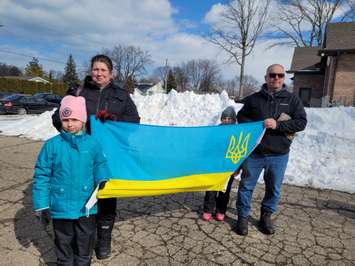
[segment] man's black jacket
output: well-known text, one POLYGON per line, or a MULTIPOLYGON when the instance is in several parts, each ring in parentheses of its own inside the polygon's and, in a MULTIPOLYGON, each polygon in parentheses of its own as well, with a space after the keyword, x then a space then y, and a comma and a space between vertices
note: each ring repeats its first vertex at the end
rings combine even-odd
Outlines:
POLYGON ((261 90, 245 98, 244 105, 237 115, 238 123, 242 123, 256 121, 262 121, 268 118, 278 119, 281 113, 288 114, 292 119, 285 121, 277 121, 277 126, 275 130, 271 129, 267 129, 261 142, 257 147, 254 152, 260 154, 285 154, 289 152, 291 141, 287 138, 287 134, 294 133, 305 129, 307 122, 306 113, 302 103, 296 95, 288 92, 285 85, 283 89, 271 95, 267 91, 266 83, 264 84, 261 90))
MULTIPOLYGON (((112 82, 101 90, 95 84, 92 80, 90 76, 86 77, 83 85, 76 88, 71 88, 67 91, 66 95, 82 96, 85 98, 88 117, 87 130, 90 135, 90 126, 89 115, 95 115, 97 111, 103 110, 107 110, 109 114, 114 115, 117 119, 119 121, 138 123, 140 122, 140 118, 138 114, 137 109, 128 92, 112 82)), ((56 112, 52 116, 52 121, 55 128, 59 131, 61 127, 61 121, 60 121, 58 108, 56 112)))

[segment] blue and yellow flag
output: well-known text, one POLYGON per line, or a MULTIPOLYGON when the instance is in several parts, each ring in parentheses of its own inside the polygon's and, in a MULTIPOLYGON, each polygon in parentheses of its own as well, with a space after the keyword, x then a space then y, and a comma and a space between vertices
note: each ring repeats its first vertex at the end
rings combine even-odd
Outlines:
POLYGON ((257 145, 264 132, 263 122, 258 122, 235 125, 192 127, 157 126, 108 121, 104 124, 91 117, 91 127, 92 135, 100 142, 107 157, 112 176, 106 184, 104 189, 99 191, 98 198, 126 197, 148 196, 186 192, 214 190, 223 191, 230 176, 257 145))

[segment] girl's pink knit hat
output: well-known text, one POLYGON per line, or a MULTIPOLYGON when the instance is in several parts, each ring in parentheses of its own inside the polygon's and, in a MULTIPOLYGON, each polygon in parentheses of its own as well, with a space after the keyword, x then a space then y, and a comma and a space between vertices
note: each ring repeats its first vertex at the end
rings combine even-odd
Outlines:
POLYGON ((61 104, 59 112, 60 116, 60 120, 72 118, 72 119, 76 119, 85 123, 87 120, 87 113, 86 109, 85 98, 81 96, 75 97, 76 96, 67 95, 69 96, 65 96, 61 101, 61 104))

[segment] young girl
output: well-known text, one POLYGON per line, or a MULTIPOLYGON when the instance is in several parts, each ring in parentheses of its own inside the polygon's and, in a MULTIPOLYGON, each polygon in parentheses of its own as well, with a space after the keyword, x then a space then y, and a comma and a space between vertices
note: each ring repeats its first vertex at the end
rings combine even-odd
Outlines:
MULTIPOLYGON (((220 221, 224 221, 226 211, 230 196, 230 193, 235 174, 236 176, 239 171, 235 171, 231 176, 228 183, 227 188, 225 192, 210 191, 206 191, 204 202, 203 210, 204 212, 202 217, 204 221, 209 221, 212 217, 212 213, 216 210, 216 220, 220 221)), ((231 105, 222 112, 221 119, 221 125, 232 124, 236 124, 236 114, 234 109, 231 105)))
POLYGON ((46 141, 38 157, 35 167, 33 186, 33 206, 37 217, 47 225, 52 218, 55 238, 55 248, 58 265, 90 265, 95 242, 96 228, 96 218, 97 208, 95 204, 90 210, 85 206, 96 187, 109 178, 109 171, 107 161, 99 145, 94 138, 88 135, 84 130, 87 117, 85 101, 84 97, 66 96, 62 99, 59 112, 62 128, 60 134, 46 141))

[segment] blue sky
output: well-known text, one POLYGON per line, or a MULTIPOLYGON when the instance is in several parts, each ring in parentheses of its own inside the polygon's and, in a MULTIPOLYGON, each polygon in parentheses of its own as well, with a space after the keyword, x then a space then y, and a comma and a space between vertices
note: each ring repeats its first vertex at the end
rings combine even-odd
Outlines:
POLYGON ((173 17, 178 23, 182 23, 187 20, 193 23, 192 27, 185 27, 184 30, 188 32, 199 34, 207 32, 210 26, 204 21, 205 16, 210 10, 213 5, 227 2, 228 1, 208 0, 195 0, 191 1, 185 0, 172 0, 171 3, 178 11, 173 17))
MULTIPOLYGON (((208 59, 215 60, 221 65, 223 77, 231 78, 239 73, 239 67, 235 65, 225 65, 226 55, 215 46, 204 39, 203 35, 209 31, 211 20, 215 15, 216 7, 220 7, 227 1, 209 0, 118 0, 57 0, 53 1, 43 0, 0 0, 0 23, 5 26, 0 28, 0 62, 23 67, 31 60, 32 56, 38 57, 46 72, 52 70, 63 71, 69 54, 73 54, 79 72, 85 70, 91 57, 105 48, 112 48, 115 44, 134 45, 150 53, 154 62, 150 69, 164 64, 167 58, 171 66, 193 59, 208 59)), ((271 50, 266 50, 267 42, 261 42, 255 47, 255 51, 247 60, 247 74, 252 75, 262 81, 265 69, 268 65, 276 62, 289 65, 291 61, 293 48, 279 47, 276 52, 271 50)))

